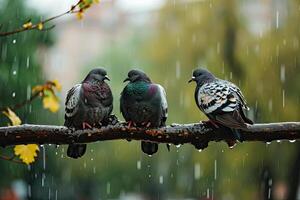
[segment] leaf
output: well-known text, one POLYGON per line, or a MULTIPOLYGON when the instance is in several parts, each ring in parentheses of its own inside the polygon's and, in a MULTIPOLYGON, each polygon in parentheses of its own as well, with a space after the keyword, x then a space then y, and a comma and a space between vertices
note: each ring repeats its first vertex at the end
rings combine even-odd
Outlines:
POLYGON ((57 90, 57 91, 61 91, 62 86, 58 81, 57 79, 53 80, 52 82, 57 90))
POLYGON ((79 20, 83 19, 83 11, 81 9, 76 15, 78 20, 79 20))
POLYGON ((37 26, 38 31, 39 30, 42 30, 43 28, 43 23, 40 22, 37 26))
POLYGON ((57 98, 53 92, 54 91, 49 90, 45 90, 44 93, 43 101, 43 105, 45 109, 49 109, 50 111, 54 113, 58 111, 60 106, 58 98, 57 98))
POLYGON ((27 29, 31 28, 33 24, 32 23, 31 21, 28 22, 23 24, 23 28, 27 29))
POLYGON ((39 151, 39 149, 38 145, 34 144, 29 144, 27 145, 16 145, 14 148, 14 152, 16 156, 20 156, 19 157, 22 161, 28 165, 31 163, 33 163, 35 160, 36 155, 37 157, 37 151, 39 151))
POLYGON ((6 111, 3 111, 3 114, 9 118, 13 126, 18 125, 20 125, 22 123, 19 117, 9 108, 8 107, 6 111))

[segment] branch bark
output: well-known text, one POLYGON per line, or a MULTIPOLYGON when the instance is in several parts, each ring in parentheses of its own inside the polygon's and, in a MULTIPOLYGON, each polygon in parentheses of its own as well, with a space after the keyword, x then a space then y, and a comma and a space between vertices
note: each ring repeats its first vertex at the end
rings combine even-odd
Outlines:
MULTIPOLYGON (((128 128, 125 123, 118 123, 114 125, 109 125, 100 129, 72 130, 62 126, 38 125, 34 125, 26 124, 18 126, 4 127, 0 127, 0 145, 4 147, 13 145, 34 143, 39 144, 56 144, 89 143, 99 141, 124 139, 131 140, 143 140, 161 143, 168 143, 178 145, 178 144, 191 143, 198 149, 203 149, 207 147, 208 142, 234 139, 229 129, 224 128, 213 128, 208 125, 203 123, 193 124, 175 124, 166 127, 155 129, 136 128, 134 127, 128 128)), ((283 122, 281 123, 257 124, 253 125, 247 130, 241 130, 240 133, 244 141, 256 141, 269 142, 275 140, 296 140, 300 138, 300 122, 283 122)))

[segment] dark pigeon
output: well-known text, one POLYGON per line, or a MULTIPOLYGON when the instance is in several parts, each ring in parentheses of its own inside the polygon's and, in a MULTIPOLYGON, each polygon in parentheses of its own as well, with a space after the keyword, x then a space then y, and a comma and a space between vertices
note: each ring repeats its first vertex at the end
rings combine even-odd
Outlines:
POLYGON ((193 70, 193 77, 189 82, 195 81, 197 84, 195 92, 195 98, 197 105, 202 112, 209 118, 211 123, 215 126, 221 125, 232 129, 236 139, 241 140, 240 135, 237 130, 240 129, 247 129, 248 125, 254 123, 244 115, 243 110, 248 110, 245 99, 240 89, 234 84, 228 81, 219 79, 217 78, 207 70, 201 68, 193 70))
MULTIPOLYGON (((137 70, 132 70, 128 73, 128 77, 123 82, 129 81, 129 82, 122 91, 120 101, 120 107, 122 115, 129 124, 129 126, 132 125, 139 127, 148 127, 155 128, 165 126, 166 121, 167 117, 167 105, 166 94, 164 89, 161 85, 152 83, 150 79, 144 72, 137 70)), ((149 155, 152 155, 157 152, 158 148, 158 144, 157 143, 141 141, 141 147, 143 152, 149 155)))
MULTIPOLYGON (((113 97, 109 85, 104 81, 109 79, 105 70, 101 68, 97 68, 92 70, 91 70, 82 83, 76 85, 68 91, 66 100, 65 105, 65 121, 64 125, 70 128, 81 129, 96 127, 99 127, 104 124, 108 123, 108 119, 112 111, 113 107, 113 97)), ((70 144, 68 147, 67 154, 69 157, 76 158, 83 156, 86 150, 86 144, 70 144)))

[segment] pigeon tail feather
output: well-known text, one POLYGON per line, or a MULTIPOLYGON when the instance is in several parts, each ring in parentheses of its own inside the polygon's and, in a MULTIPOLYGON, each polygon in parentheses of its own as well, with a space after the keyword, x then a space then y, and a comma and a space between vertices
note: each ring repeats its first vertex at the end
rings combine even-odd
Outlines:
POLYGON ((85 154, 87 146, 86 144, 70 144, 68 147, 67 151, 67 155, 72 158, 76 159, 81 157, 85 154))

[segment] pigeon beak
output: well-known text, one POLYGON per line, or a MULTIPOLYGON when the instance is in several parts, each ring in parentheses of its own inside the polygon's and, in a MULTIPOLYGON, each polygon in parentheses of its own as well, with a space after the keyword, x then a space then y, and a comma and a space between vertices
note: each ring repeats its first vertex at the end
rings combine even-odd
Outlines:
POLYGON ((110 79, 106 74, 104 77, 104 80, 106 80, 110 81, 110 79))
POLYGON ((195 81, 195 77, 194 76, 187 82, 190 83, 193 81, 195 81))
POLYGON ((130 81, 129 77, 128 77, 122 82, 125 82, 130 81))

